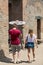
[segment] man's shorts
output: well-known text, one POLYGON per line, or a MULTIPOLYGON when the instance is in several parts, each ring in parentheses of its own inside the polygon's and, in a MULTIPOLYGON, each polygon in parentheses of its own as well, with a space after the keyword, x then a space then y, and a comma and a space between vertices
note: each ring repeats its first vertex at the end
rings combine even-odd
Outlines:
POLYGON ((19 45, 11 45, 12 52, 15 53, 16 51, 19 52, 21 48, 21 46, 19 45))

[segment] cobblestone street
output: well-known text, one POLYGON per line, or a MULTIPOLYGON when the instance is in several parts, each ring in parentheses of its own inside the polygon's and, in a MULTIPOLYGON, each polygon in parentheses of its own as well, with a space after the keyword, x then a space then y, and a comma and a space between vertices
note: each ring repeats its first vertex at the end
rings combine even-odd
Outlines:
MULTIPOLYGON (((21 50, 20 54, 21 52, 20 59, 24 62, 17 64, 15 64, 16 65, 43 65, 43 43, 39 45, 38 48, 35 49, 36 53, 36 59, 33 63, 32 59, 32 53, 31 56, 31 60, 32 62, 30 63, 25 62, 28 61, 27 56, 27 50, 21 50)), ((14 64, 14 63, 6 62, 4 62, 0 61, 0 65, 9 65, 7 64, 12 65, 14 65, 14 64)), ((10 52, 10 57, 8 57, 12 59, 12 54, 10 52)))

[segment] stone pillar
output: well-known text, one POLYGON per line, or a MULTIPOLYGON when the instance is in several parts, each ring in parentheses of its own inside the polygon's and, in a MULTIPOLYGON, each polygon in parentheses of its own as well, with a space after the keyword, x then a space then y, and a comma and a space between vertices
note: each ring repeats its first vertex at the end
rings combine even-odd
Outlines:
POLYGON ((8 48, 9 50, 8 45, 8 0, 0 0, 0 50, 1 52, 1 48, 4 53, 6 57, 7 56, 9 52, 7 51, 9 51, 8 48))

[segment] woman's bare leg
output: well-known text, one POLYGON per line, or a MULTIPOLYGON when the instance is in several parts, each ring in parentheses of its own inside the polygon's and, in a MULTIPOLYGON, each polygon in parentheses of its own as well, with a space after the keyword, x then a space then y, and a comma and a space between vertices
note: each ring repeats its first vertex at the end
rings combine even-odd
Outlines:
POLYGON ((30 48, 28 48, 28 59, 30 62, 30 48))
POLYGON ((32 48, 33 57, 33 61, 35 57, 35 50, 36 49, 32 48))

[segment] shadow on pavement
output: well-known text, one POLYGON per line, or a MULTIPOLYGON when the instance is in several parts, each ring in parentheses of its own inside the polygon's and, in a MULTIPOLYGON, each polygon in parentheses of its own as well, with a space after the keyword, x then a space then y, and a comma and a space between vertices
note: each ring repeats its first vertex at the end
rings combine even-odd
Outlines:
POLYGON ((31 62, 27 61, 22 61, 18 63, 32 63, 32 60, 31 62))
POLYGON ((1 48, 0 53, 0 62, 11 63, 12 63, 11 60, 13 60, 5 56, 4 52, 1 48))

